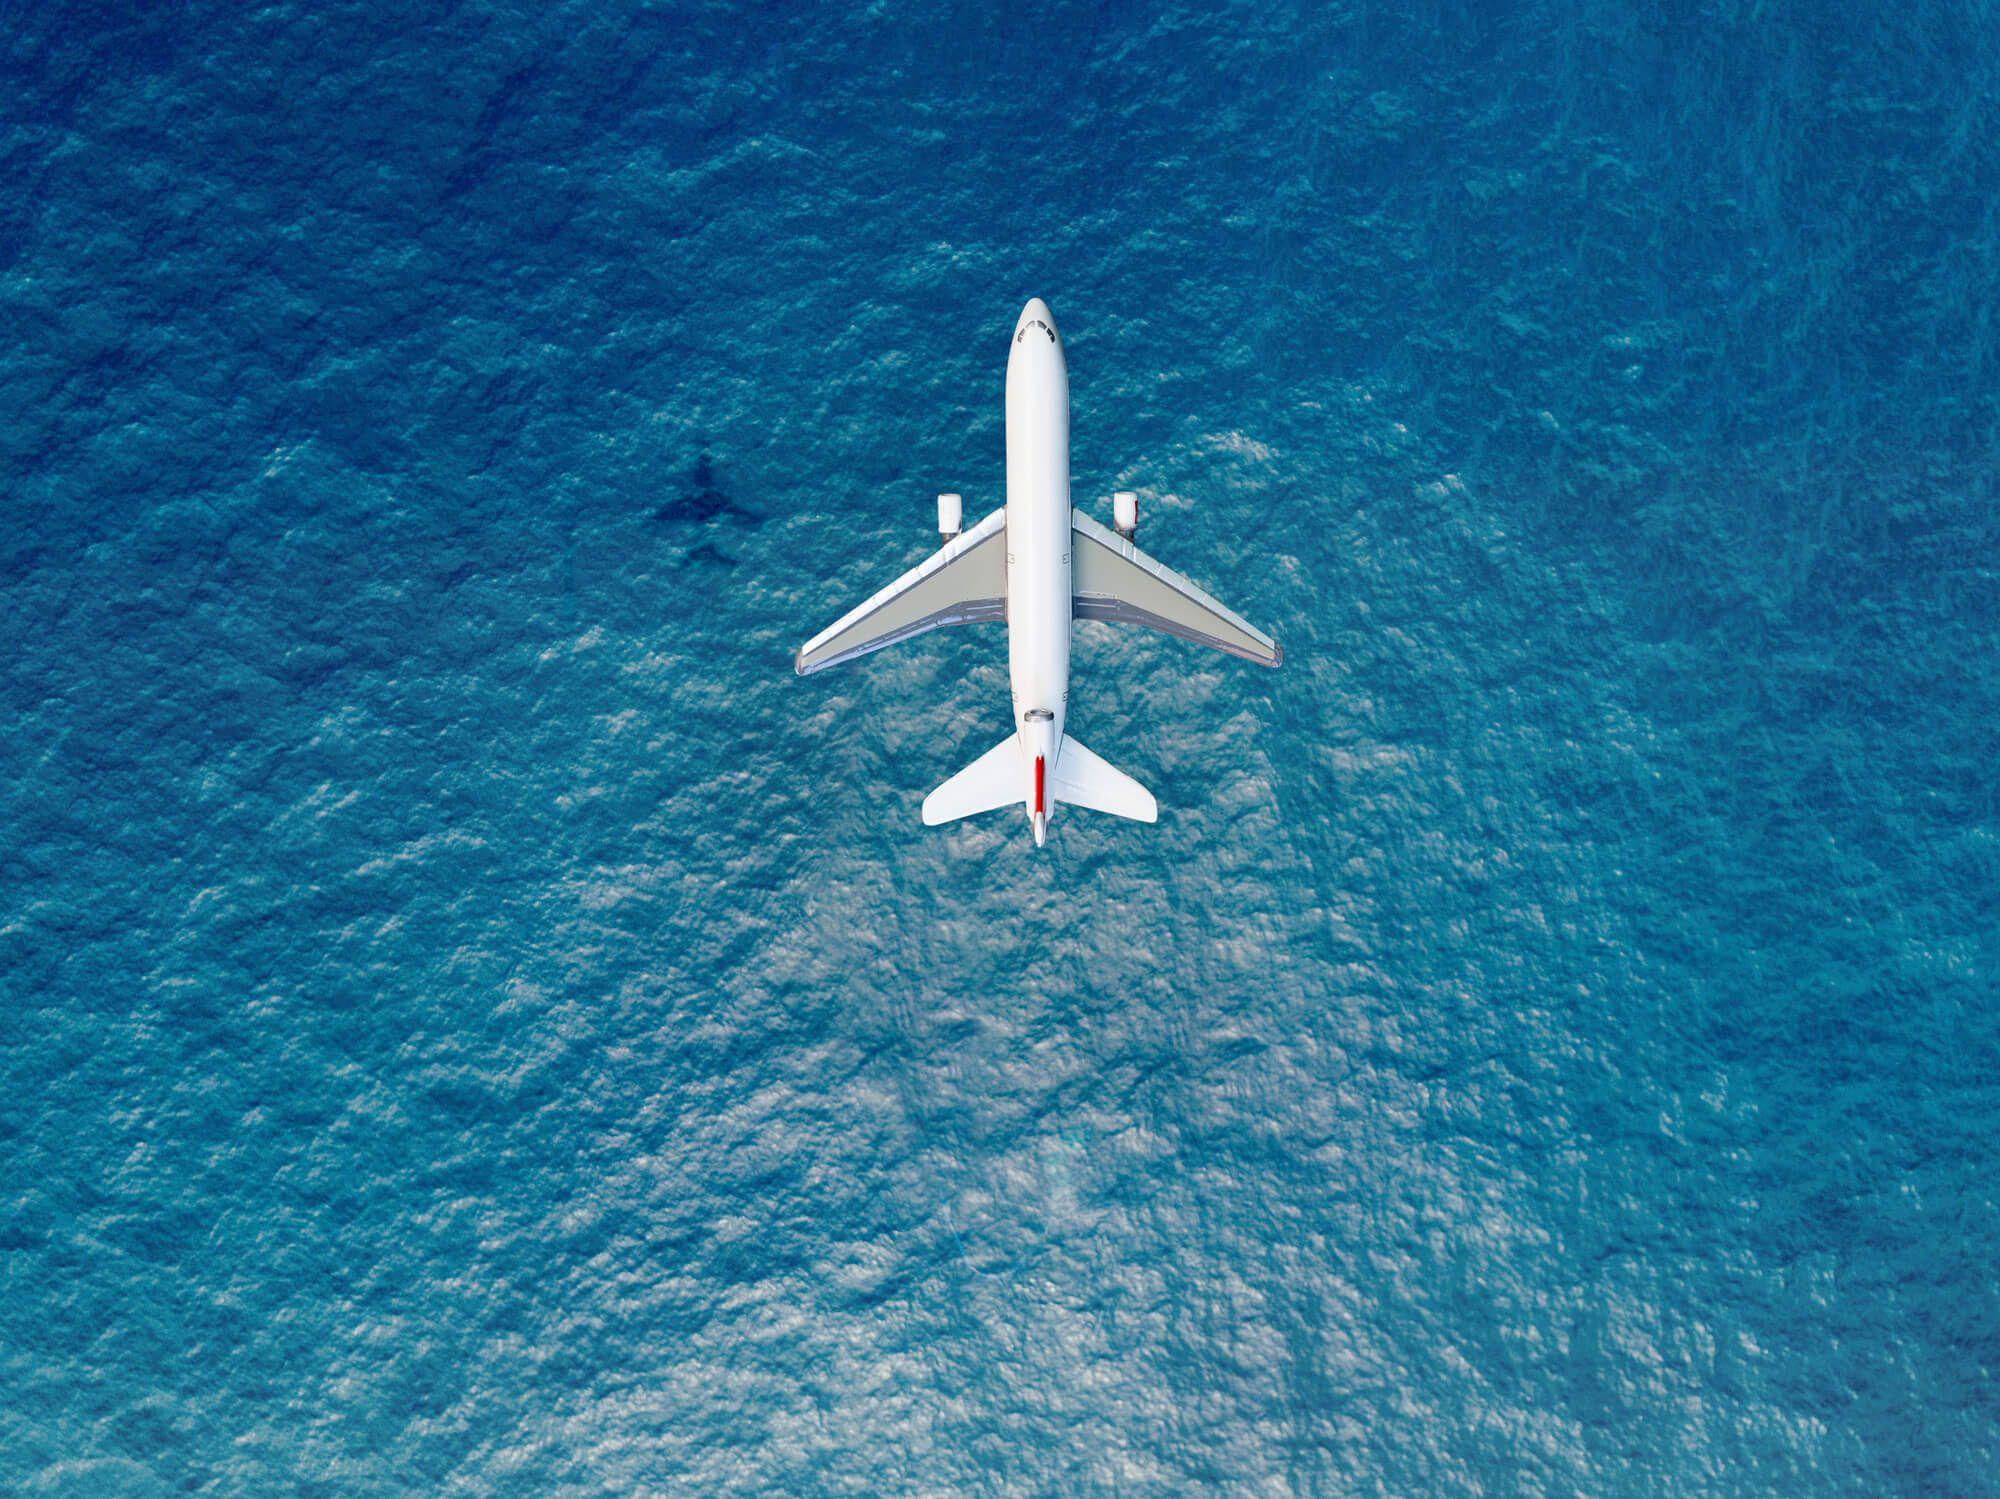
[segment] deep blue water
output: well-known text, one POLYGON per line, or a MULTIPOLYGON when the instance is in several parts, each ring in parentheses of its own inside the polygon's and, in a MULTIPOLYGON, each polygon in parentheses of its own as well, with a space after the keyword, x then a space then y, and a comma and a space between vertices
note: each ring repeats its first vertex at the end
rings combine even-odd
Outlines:
POLYGON ((1989 5, 1810 6, 1702 6, 811 6, 6 6, 0 34, 0 989, 0 1489, 45 1494, 1967 1494, 2000 1492, 2000 795, 2000 314, 2000 11, 1989 5), (1005 339, 1030 294, 1052 301, 1070 353, 1079 502, 1140 490, 1145 544, 1282 639, 1276 674, 1143 633, 1079 627, 1071 726, 1162 800, 1153 829, 1068 813, 1039 854, 1018 816, 923 829, 920 797, 1005 732, 1004 644, 990 628, 945 632, 802 681, 791 649, 931 546, 935 491, 999 502, 1005 339))

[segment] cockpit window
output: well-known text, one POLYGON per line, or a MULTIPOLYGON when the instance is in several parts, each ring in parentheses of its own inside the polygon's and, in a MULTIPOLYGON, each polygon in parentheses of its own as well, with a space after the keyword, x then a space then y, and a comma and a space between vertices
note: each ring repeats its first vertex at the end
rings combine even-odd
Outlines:
POLYGON ((1050 722, 1054 718, 1051 711, 1039 708, 1030 710, 1024 714, 1024 722, 1050 722))

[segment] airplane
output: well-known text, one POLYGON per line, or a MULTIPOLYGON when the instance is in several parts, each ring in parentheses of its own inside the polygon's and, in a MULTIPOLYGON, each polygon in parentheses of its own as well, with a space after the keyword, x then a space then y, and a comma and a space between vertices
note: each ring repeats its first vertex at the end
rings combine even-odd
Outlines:
POLYGON ((1069 459, 1069 382, 1064 349, 1049 306, 1040 298, 1029 300, 1014 327, 1005 383, 1006 504, 964 531, 961 494, 938 495, 940 549, 798 648, 794 670, 805 676, 941 626, 1002 621, 1007 627, 1014 732, 925 797, 921 820, 933 826, 1020 803, 1040 848, 1053 810, 1063 803, 1149 824, 1158 818, 1152 793, 1066 733, 1072 621, 1079 619, 1139 624, 1270 667, 1279 666, 1283 651, 1271 637, 1136 547, 1137 494, 1123 490, 1113 494, 1114 531, 1072 507, 1069 459))

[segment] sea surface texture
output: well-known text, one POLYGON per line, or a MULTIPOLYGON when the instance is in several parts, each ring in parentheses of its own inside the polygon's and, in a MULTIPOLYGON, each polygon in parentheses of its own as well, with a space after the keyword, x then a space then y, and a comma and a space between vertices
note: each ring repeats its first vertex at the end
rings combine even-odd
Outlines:
POLYGON ((288 4, 6 5, 0 51, 0 1492, 25 1495, 1977 1495, 2000 1489, 2000 10, 1991 4, 1076 5, 288 4), (1007 336, 1029 296, 1051 301, 1070 356, 1078 503, 1139 491, 1142 544, 1281 639, 1278 672, 1125 627, 1078 626, 1070 728, 1159 795, 1157 827, 1064 810, 1040 852, 1017 812, 926 830, 919 801, 1008 729, 1004 634, 954 629, 800 680, 794 647, 933 548, 935 492, 1000 504, 1007 336))

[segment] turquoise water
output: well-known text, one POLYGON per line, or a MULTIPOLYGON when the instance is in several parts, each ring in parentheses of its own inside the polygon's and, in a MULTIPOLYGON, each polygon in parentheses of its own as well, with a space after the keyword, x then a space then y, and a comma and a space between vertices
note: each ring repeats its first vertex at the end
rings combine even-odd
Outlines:
POLYGON ((2000 57, 1991 7, 1257 7, 1011 12, 895 3, 860 7, 9 8, 0 117, 0 630, 0 1487, 25 1494, 1993 1493, 2000 1454, 2000 1105, 1996 407, 2000 57), (1079 502, 1140 490, 1143 543, 1284 642, 1275 674, 1138 631, 1079 627, 1071 726, 1161 799, 1155 828, 1069 813, 1038 854, 1018 816, 923 829, 921 796, 1005 732, 1005 651, 996 630, 948 631, 802 681, 792 649, 931 546, 937 490, 998 503, 1005 340, 1029 295, 1052 301, 1069 353, 1079 502))

